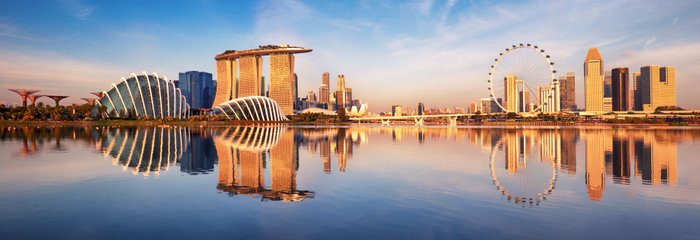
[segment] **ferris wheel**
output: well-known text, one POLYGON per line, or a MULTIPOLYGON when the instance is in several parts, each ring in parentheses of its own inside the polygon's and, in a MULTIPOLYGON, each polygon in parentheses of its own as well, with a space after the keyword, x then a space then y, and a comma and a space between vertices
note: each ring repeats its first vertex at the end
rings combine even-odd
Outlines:
POLYGON ((488 80, 490 97, 500 110, 507 113, 514 112, 525 112, 554 111, 553 105, 558 105, 558 101, 550 101, 559 96, 558 82, 555 77, 554 63, 546 52, 538 46, 529 43, 525 44, 522 43, 505 49, 505 51, 500 53, 491 67, 488 80))

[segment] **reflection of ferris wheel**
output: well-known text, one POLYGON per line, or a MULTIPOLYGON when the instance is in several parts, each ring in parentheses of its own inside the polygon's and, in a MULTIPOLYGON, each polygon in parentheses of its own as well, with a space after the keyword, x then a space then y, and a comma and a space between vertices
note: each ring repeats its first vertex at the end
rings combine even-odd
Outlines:
POLYGON ((550 56, 545 53, 545 50, 529 43, 525 44, 514 45, 510 48, 506 48, 505 51, 499 54, 491 68, 488 81, 489 85, 490 97, 503 112, 528 112, 543 111, 543 107, 553 98, 558 94, 553 91, 556 82, 555 75, 554 63, 550 61, 550 56))
MULTIPOLYGON (((508 201, 523 206, 528 204, 531 206, 538 205, 543 201, 551 194, 555 187, 556 182, 558 178, 558 171, 555 163, 551 161, 551 176, 546 179, 547 184, 543 190, 536 190, 531 192, 540 191, 535 193, 526 194, 510 188, 517 188, 520 186, 510 186, 507 189, 506 186, 498 176, 495 162, 497 155, 498 149, 504 147, 504 139, 500 139, 492 148, 489 164, 492 181, 495 186, 508 201)), ((538 189, 536 188, 542 189, 542 186, 538 187, 531 185, 527 179, 518 179, 517 183, 521 185, 528 185, 529 190, 538 189)))

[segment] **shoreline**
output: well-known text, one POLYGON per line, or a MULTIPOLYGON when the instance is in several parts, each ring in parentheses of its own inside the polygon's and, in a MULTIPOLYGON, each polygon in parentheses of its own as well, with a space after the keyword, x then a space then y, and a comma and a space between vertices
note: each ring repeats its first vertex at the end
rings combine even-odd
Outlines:
POLYGON ((201 127, 236 126, 282 124, 294 127, 371 127, 397 127, 406 128, 410 127, 423 128, 469 128, 473 127, 478 128, 576 128, 581 127, 588 128, 592 127, 615 128, 658 128, 677 129, 700 128, 700 124, 678 125, 672 125, 665 123, 599 123, 571 122, 564 123, 546 122, 494 122, 463 124, 452 126, 441 124, 427 124, 423 126, 416 126, 412 124, 404 124, 400 123, 387 126, 383 126, 378 123, 358 123, 352 122, 330 123, 296 122, 246 122, 224 121, 174 121, 170 122, 137 120, 107 120, 85 121, 13 121, 1 120, 0 127, 34 127, 41 126, 52 127, 75 126, 113 126, 117 127, 128 126, 178 126, 201 127))

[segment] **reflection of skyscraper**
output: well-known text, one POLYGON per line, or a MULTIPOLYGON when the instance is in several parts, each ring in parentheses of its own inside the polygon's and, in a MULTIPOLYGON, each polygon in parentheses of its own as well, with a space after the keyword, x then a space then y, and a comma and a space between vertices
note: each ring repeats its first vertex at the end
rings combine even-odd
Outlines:
POLYGON ((605 163, 604 159, 605 153, 605 141, 610 140, 606 137, 610 135, 600 131, 589 132, 586 137, 586 174, 585 178, 587 187, 588 194, 590 199, 596 201, 600 201, 604 192, 605 172, 605 163))
POLYGON ((577 131, 571 130, 562 130, 561 135, 562 135, 561 140, 561 151, 562 155, 561 158, 561 169, 572 175, 576 173, 576 149, 577 135, 577 131))
POLYGON ((331 172, 331 161, 330 156, 331 150, 330 141, 324 141, 320 143, 320 157, 323 163, 323 169, 326 174, 330 174, 331 172))
POLYGON ((180 161, 180 171, 192 174, 207 173, 205 172, 213 171, 215 163, 217 159, 212 139, 204 129, 199 131, 193 131, 191 135, 190 147, 188 149, 183 155, 180 161))
POLYGON ((636 139, 634 143, 635 156, 634 156, 636 168, 634 174, 638 176, 641 175, 644 184, 656 184, 663 183, 673 185, 676 183, 677 175, 677 148, 676 143, 669 141, 661 141, 652 136, 646 136, 642 139, 636 139))
POLYGON ((505 157, 506 155, 505 162, 505 167, 509 173, 516 173, 518 172, 521 149, 520 135, 516 132, 510 132, 504 135, 505 139, 505 157))
POLYGON ((629 184, 630 171, 629 154, 629 143, 626 139, 618 138, 614 138, 613 141, 613 161, 612 165, 613 170, 612 172, 616 182, 618 183, 629 184))

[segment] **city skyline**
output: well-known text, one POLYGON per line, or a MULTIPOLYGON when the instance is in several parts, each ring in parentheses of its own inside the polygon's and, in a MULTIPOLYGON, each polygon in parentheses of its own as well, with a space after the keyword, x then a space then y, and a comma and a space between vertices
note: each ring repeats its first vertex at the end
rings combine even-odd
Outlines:
MULTIPOLYGON (((233 46, 240 49, 253 48, 261 44, 291 44, 314 48, 295 68, 299 78, 299 91, 318 90, 319 76, 324 72, 342 73, 352 80, 354 90, 363 93, 363 101, 371 103, 373 112, 386 111, 393 105, 415 106, 416 102, 424 102, 427 107, 466 107, 469 103, 488 96, 486 80, 491 57, 505 46, 523 42, 536 42, 551 53, 559 73, 574 72, 576 77, 576 104, 581 108, 585 105, 582 62, 589 47, 597 47, 606 61, 604 72, 616 67, 628 67, 632 72, 649 65, 676 66, 678 106, 689 109, 700 109, 700 102, 692 96, 700 87, 694 80, 700 78, 700 67, 696 63, 700 49, 698 29, 700 18, 693 14, 700 4, 689 1, 670 3, 659 2, 563 3, 536 2, 495 4, 480 2, 448 1, 304 2, 292 1, 171 3, 165 8, 162 4, 94 3, 79 1, 48 1, 35 7, 20 3, 5 4, 0 21, 0 83, 6 88, 25 88, 43 90, 40 94, 69 95, 65 103, 82 103, 81 97, 85 97, 133 71, 155 71, 174 79, 178 73, 192 70, 216 73, 213 55, 233 46), (382 92, 398 84, 402 87, 388 96, 382 92), (193 16, 183 19, 176 17, 195 9, 193 16), (162 9, 155 17, 149 9, 162 9)), ((13 92, 1 91, 0 103, 21 105, 21 100, 13 92)), ((51 98, 39 98, 40 102, 52 104, 51 98)))

